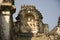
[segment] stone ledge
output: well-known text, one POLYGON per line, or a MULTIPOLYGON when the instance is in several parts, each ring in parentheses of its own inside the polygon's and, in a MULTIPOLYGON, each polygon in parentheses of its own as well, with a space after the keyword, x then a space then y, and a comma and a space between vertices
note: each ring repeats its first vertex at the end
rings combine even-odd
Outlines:
POLYGON ((7 6, 5 5, 10 6, 13 4, 9 3, 1 3, 0 6, 2 5, 7 6))

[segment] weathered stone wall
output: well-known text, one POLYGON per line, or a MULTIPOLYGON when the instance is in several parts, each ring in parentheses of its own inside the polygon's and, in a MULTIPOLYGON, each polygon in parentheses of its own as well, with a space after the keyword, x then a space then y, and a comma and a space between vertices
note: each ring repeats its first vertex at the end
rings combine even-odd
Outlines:
POLYGON ((40 34, 42 35, 34 36, 27 36, 29 35, 24 36, 24 35, 17 38, 17 40, 49 40, 47 36, 44 34, 40 34))
POLYGON ((18 40, 48 40, 48 38, 46 37, 20 37, 20 39, 18 40))

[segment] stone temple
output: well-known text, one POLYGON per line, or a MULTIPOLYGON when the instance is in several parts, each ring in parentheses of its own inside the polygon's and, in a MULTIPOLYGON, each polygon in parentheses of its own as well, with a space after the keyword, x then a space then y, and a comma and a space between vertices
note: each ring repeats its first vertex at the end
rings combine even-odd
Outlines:
POLYGON ((60 16, 58 19, 57 25, 50 31, 49 32, 49 28, 48 24, 43 23, 42 19, 43 21, 43 17, 41 13, 40 14, 40 10, 39 12, 34 5, 25 5, 21 6, 21 8, 17 17, 16 18, 17 21, 15 22, 13 22, 13 16, 12 18, 13 14, 14 12, 15 14, 16 8, 14 2, 14 0, 1 0, 0 3, 0 40, 60 40, 60 16))

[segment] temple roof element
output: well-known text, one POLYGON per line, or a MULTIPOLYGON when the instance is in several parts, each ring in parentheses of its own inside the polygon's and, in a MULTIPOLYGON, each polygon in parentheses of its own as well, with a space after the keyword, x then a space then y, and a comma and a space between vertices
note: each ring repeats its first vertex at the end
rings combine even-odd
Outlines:
MULTIPOLYGON (((43 19, 42 14, 36 9, 34 5, 24 5, 20 7, 22 8, 21 9, 18 16, 19 17, 19 15, 22 16, 20 15, 23 11, 24 14, 28 14, 29 13, 35 15, 37 15, 38 18, 38 15, 40 19, 43 19)), ((16 18, 18 19, 20 18, 18 18, 16 18)))

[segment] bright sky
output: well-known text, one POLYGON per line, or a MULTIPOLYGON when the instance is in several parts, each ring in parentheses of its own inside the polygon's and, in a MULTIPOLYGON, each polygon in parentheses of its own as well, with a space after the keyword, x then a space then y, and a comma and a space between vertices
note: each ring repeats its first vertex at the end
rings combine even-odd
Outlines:
POLYGON ((16 9, 16 13, 13 15, 14 21, 16 21, 15 18, 18 14, 22 4, 23 6, 24 4, 27 5, 35 5, 36 6, 36 10, 37 8, 41 13, 43 17, 43 23, 47 23, 49 26, 50 31, 52 28, 53 30, 53 26, 54 28, 57 24, 58 18, 60 15, 60 0, 15 0, 16 9))

